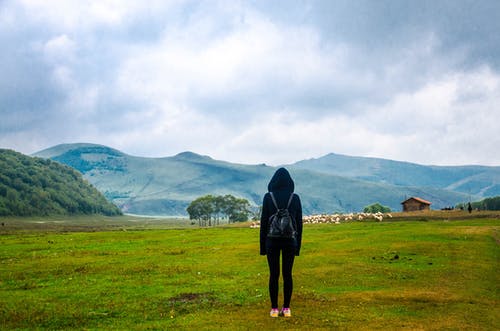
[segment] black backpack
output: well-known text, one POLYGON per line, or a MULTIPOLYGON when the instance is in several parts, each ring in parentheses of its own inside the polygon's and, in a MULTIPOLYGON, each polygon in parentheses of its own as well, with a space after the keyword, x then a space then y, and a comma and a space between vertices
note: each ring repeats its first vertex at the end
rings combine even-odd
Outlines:
POLYGON ((277 210, 275 214, 271 215, 269 219, 269 226, 268 237, 273 238, 279 238, 294 239, 296 235, 296 230, 295 221, 293 217, 289 213, 288 209, 291 203, 293 196, 293 191, 288 201, 287 207, 283 209, 279 208, 272 192, 269 192, 273 202, 277 210))

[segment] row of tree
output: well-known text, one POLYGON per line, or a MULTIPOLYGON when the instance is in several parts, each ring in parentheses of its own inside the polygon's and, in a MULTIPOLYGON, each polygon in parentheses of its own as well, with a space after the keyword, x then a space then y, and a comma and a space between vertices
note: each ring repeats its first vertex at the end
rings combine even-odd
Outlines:
POLYGON ((186 209, 191 220, 197 220, 200 226, 206 226, 219 225, 221 221, 225 221, 229 223, 234 222, 240 222, 247 221, 251 215, 250 204, 248 200, 242 198, 238 198, 231 195, 218 196, 212 195, 207 195, 194 199, 186 209))

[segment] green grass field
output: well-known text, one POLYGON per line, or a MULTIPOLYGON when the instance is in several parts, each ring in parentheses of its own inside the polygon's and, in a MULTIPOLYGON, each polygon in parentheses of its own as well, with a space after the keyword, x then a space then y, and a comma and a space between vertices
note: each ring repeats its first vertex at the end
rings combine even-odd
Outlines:
POLYGON ((46 330, 69 329, 175 330, 179 329, 262 330, 278 329, 317 330, 341 329, 481 330, 500 330, 499 274, 500 254, 500 220, 496 218, 383 222, 358 222, 335 225, 307 225, 304 229, 303 249, 294 266, 294 295, 292 301, 292 319, 270 319, 267 286, 268 271, 265 257, 258 255, 258 229, 239 227, 159 229, 156 222, 149 228, 131 224, 132 220, 126 218, 104 230, 117 229, 121 231, 100 231, 97 222, 79 220, 80 227, 69 228, 62 225, 59 232, 53 218, 45 230, 43 220, 31 221, 11 220, 0 232, 0 329, 35 329, 46 330))

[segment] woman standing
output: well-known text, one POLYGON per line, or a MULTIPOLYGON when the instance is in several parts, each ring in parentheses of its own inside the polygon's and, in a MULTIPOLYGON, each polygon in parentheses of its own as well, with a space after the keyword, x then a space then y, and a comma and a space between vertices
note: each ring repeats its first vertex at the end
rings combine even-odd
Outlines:
POLYGON ((302 230, 302 208, 299 196, 294 193, 294 183, 288 171, 284 168, 279 168, 272 177, 268 185, 268 193, 265 194, 263 201, 260 232, 260 254, 267 256, 270 274, 269 281, 269 291, 271 303, 271 308, 270 317, 277 317, 280 315, 287 317, 291 317, 290 303, 293 289, 292 270, 295 256, 299 256, 301 246, 302 230), (289 214, 294 221, 294 228, 296 232, 294 238, 280 238, 272 237, 268 235, 270 227, 270 217, 277 212, 278 209, 288 209, 289 214), (278 301, 280 266, 280 254, 282 257, 282 264, 284 300, 281 312, 278 309, 278 301))

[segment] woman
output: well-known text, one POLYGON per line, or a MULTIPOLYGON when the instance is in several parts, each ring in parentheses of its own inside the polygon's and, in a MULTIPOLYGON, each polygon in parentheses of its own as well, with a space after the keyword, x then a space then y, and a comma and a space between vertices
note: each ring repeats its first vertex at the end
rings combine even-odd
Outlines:
POLYGON ((284 168, 279 168, 272 177, 268 185, 268 193, 265 194, 263 201, 260 232, 260 255, 267 255, 270 274, 269 283, 269 291, 271 303, 271 308, 270 317, 277 317, 280 315, 287 317, 291 317, 290 303, 293 289, 292 270, 295 256, 299 256, 301 244, 302 232, 302 209, 300 199, 298 195, 294 193, 294 183, 288 171, 284 168), (295 221, 296 233, 295 238, 276 238, 268 236, 270 222, 269 218, 278 210, 273 201, 273 196, 280 210, 286 208, 289 202, 288 209, 289 213, 295 221), (282 268, 284 288, 284 301, 281 312, 278 309, 279 276, 280 274, 280 255, 282 255, 282 268))

